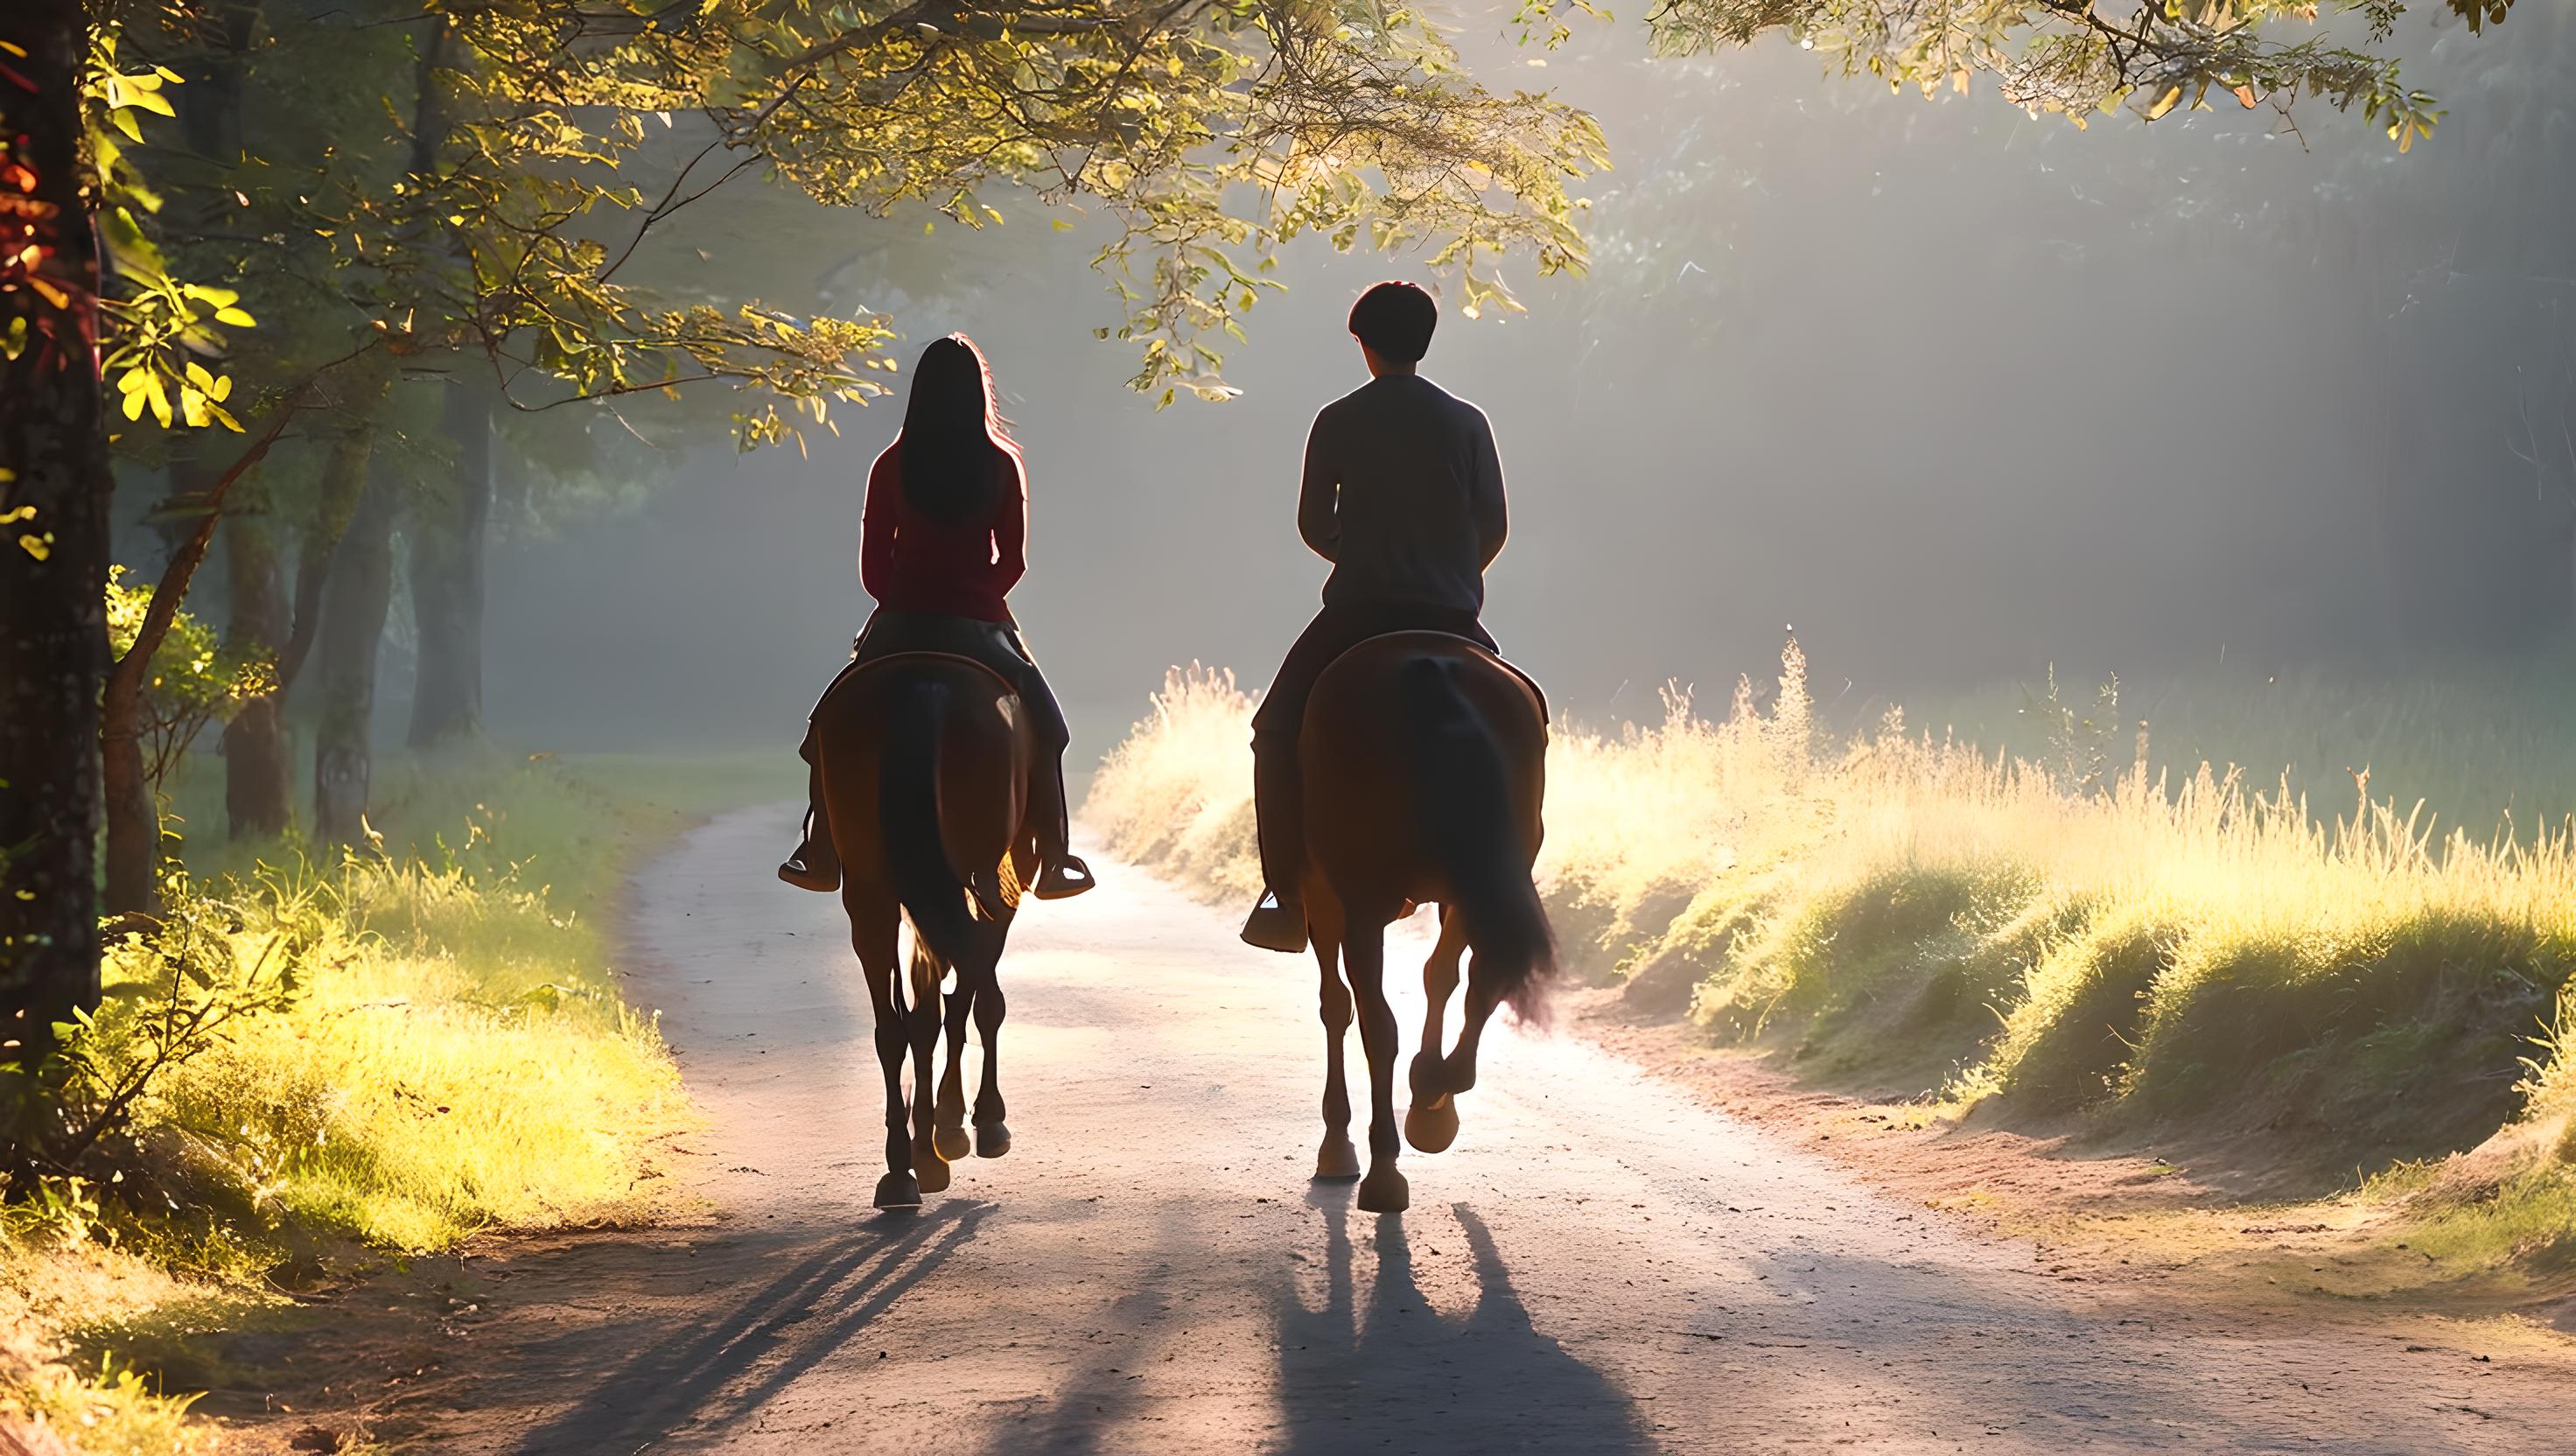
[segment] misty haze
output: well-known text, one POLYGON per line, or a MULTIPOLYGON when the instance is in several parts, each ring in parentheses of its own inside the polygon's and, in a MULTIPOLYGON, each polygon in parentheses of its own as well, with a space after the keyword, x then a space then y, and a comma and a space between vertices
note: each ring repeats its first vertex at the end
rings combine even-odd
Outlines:
POLYGON ((2576 1442, 2576 0, 1660 0, 1635 14, 1568 0, 1391 9, 1375 0, 12 0, 0 5, 0 1452, 53 1456, 1498 1452, 2536 1453, 2576 1442))

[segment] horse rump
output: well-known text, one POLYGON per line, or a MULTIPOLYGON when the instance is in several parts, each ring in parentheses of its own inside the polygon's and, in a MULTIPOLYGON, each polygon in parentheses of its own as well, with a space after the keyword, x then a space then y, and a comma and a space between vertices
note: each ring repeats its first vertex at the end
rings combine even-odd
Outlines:
POLYGON ((1453 659, 1421 656, 1404 665, 1399 685, 1418 792, 1414 802, 1420 835, 1449 888, 1454 912, 1463 915, 1476 976, 1489 978, 1499 999, 1523 1022, 1544 1024, 1548 1015, 1547 992, 1557 972, 1555 940, 1531 874, 1531 849, 1523 843, 1513 808, 1513 778, 1495 730, 1458 680, 1463 664, 1453 659))
POLYGON ((969 908, 967 879, 956 870, 943 837, 941 813, 941 750, 950 703, 949 685, 935 680, 906 681, 888 695, 885 743, 879 762, 879 827, 888 882, 920 941, 943 967, 971 964, 980 928, 969 908))

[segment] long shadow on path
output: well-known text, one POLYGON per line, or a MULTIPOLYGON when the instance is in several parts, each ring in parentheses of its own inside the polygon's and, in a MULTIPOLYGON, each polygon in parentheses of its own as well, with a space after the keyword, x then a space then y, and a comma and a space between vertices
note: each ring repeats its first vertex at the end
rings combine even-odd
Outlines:
POLYGON ((1471 1245, 1478 1301, 1462 1321, 1433 1312, 1417 1285, 1402 1216, 1378 1215, 1373 1232, 1377 1271, 1364 1302, 1356 1296, 1347 1187, 1317 1189, 1316 1203, 1327 1219, 1326 1301, 1311 1311, 1292 1287, 1278 1300, 1279 1384, 1285 1452, 1321 1455, 1382 1448, 1410 1452, 1536 1450, 1616 1455, 1652 1450, 1630 1401, 1604 1377, 1534 1328, 1484 1223, 1463 1203, 1452 1208, 1471 1245))
POLYGON ((920 1216, 880 1217, 859 1228, 822 1239, 786 1269, 691 1335, 641 1321, 631 1330, 635 1356, 597 1382, 583 1400, 527 1435, 515 1449, 522 1456, 635 1451, 693 1428, 722 1431, 732 1427, 858 1334, 972 1238, 993 1205, 949 1203, 920 1216))

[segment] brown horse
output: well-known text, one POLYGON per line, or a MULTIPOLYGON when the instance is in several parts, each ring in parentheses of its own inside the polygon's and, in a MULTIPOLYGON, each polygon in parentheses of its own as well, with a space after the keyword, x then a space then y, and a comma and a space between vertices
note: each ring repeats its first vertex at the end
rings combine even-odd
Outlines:
POLYGON ((1300 733, 1307 863, 1303 893, 1319 968, 1328 1063, 1318 1178, 1358 1176, 1342 1050, 1355 996, 1372 1082, 1371 1163, 1356 1200, 1364 1211, 1401 1211, 1409 1202, 1391 1104, 1398 1028, 1383 987, 1383 929, 1421 902, 1441 905, 1441 936, 1424 972, 1429 1008, 1421 1046, 1411 1065, 1406 1138, 1423 1153, 1445 1150, 1457 1133, 1456 1095, 1473 1088, 1482 1029, 1498 1005, 1510 1005, 1523 1020, 1540 1018, 1555 966, 1551 933, 1530 872, 1540 845, 1547 727, 1544 705, 1533 686, 1498 658, 1462 637, 1409 631, 1370 639, 1336 659, 1312 690, 1300 733), (1442 1056, 1444 1006, 1459 983, 1461 955, 1473 951, 1457 1047, 1442 1056))
POLYGON ((966 1024, 970 1014, 981 1037, 983 1060, 971 1148, 980 1157, 1002 1157, 1011 1144, 997 1078, 997 1037, 1006 1009, 995 971, 1032 862, 1025 812, 1034 734, 1011 684, 970 658, 907 652, 871 661, 849 673, 815 711, 816 752, 833 845, 844 868, 842 895, 874 1010, 876 1050, 885 1076, 888 1171, 876 1186, 877 1208, 912 1208, 950 1184, 948 1163, 968 1154, 962 1068, 966 1024), (942 1016, 942 983, 953 969, 957 986, 945 995, 948 1062, 935 1098, 928 1093, 942 1016), (898 974, 898 923, 906 918, 915 930, 908 982, 898 974), (901 1077, 907 1050, 915 1062, 909 1110, 901 1077))

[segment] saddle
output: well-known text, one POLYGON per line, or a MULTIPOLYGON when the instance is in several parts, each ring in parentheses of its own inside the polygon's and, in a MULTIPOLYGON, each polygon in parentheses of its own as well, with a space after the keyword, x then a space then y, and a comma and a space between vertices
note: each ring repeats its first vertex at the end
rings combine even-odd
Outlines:
POLYGON ((1348 652, 1354 652, 1386 637, 1411 635, 1440 637, 1457 643, 1460 647, 1501 667, 1510 673, 1526 687, 1538 704, 1543 722, 1552 723, 1552 713, 1546 691, 1533 675, 1496 651, 1468 637, 1432 629, 1409 629, 1400 632, 1379 634, 1354 645, 1348 652))

